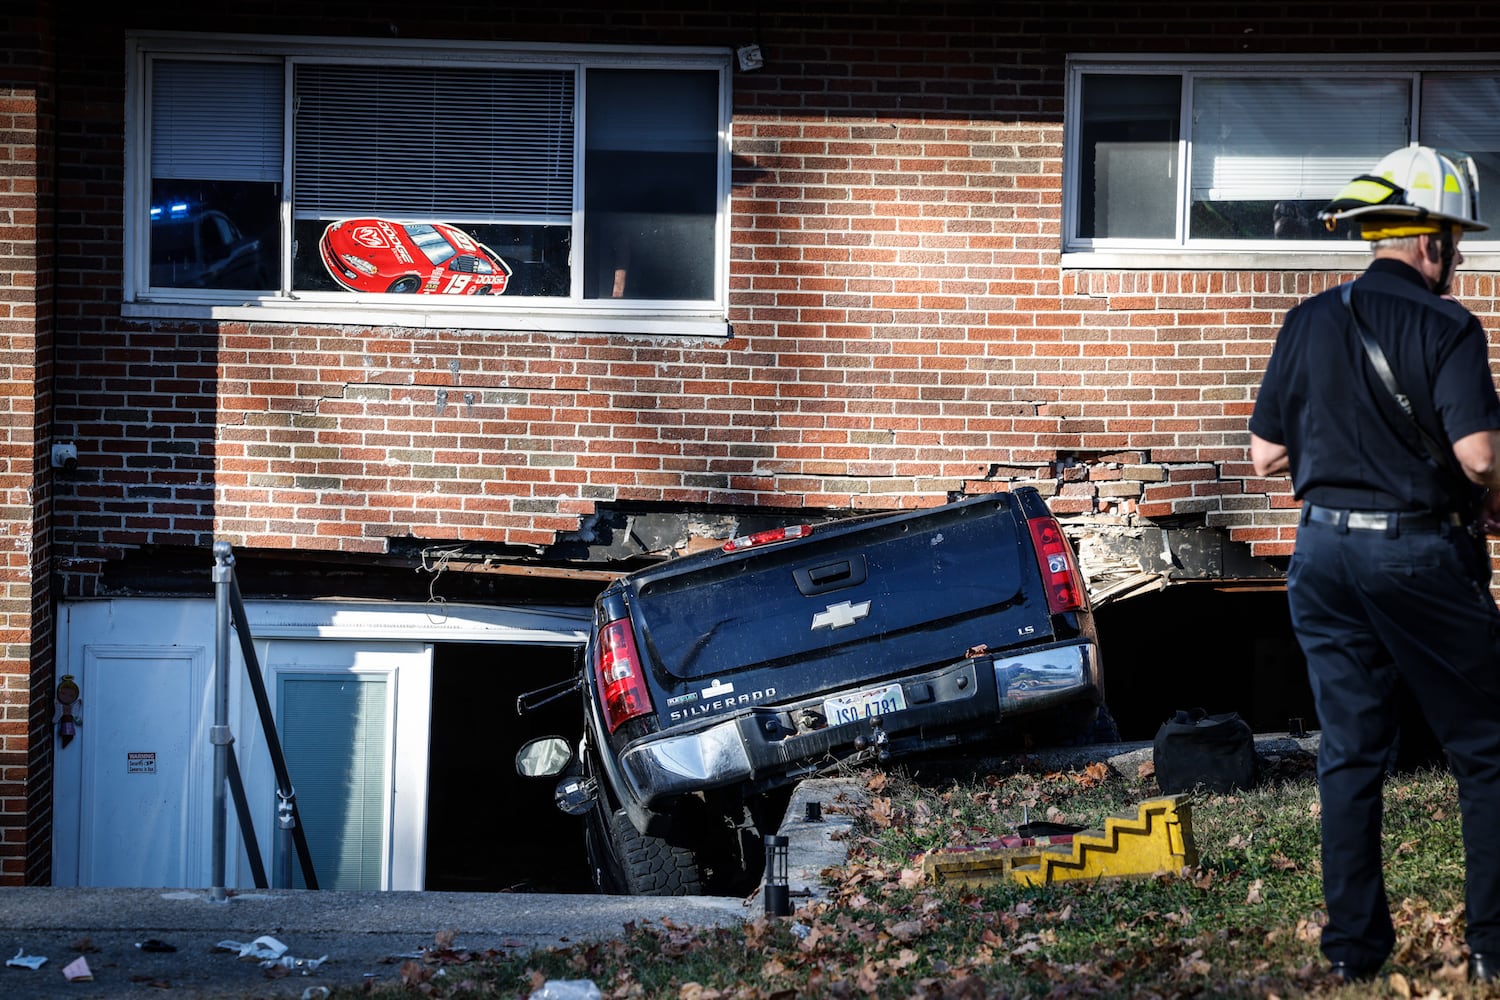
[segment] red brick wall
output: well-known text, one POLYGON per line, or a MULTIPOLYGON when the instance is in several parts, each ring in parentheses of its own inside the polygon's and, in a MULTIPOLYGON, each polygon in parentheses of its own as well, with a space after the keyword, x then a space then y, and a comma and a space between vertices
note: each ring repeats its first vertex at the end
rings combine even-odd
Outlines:
MULTIPOLYGON (((699 3, 514 7, 467 20, 459 3, 420 21, 342 13, 335 22, 256 2, 193 24, 178 7, 137 3, 120 26, 413 36, 725 45, 761 42, 766 68, 736 75, 731 340, 314 326, 123 322, 119 317, 121 39, 97 24, 64 39, 60 159, 62 253, 67 262, 60 299, 59 425, 79 441, 81 470, 61 488, 55 511, 72 593, 89 593, 96 567, 134 545, 209 546, 215 536, 242 546, 380 553, 392 537, 544 545, 604 502, 875 508, 935 503, 952 493, 1039 484, 1059 511, 1122 517, 1198 516, 1271 556, 1289 552, 1293 514, 1284 482, 1255 480, 1247 462, 1245 420, 1281 314, 1299 299, 1348 275, 1300 272, 1063 270, 1060 264, 1063 61, 1068 52, 1362 52, 1500 49, 1500 21, 1468 6, 1429 16, 1419 4, 1378 22, 1363 4, 1330 3, 1323 31, 1297 6, 1235 5, 761 3, 759 18, 699 3)), ((1493 277, 1467 275, 1458 293, 1488 321, 1496 313, 1493 277)))
POLYGON ((45 17, 30 19, 0 52, 0 559, 0 886, 48 882, 51 868, 51 709, 53 630, 50 602, 50 453, 53 269, 50 148, 51 70, 45 17))

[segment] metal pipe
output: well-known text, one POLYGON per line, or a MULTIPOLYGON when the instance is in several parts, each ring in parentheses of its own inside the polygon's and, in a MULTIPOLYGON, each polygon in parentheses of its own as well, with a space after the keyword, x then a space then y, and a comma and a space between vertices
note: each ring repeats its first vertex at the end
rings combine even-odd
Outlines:
MULTIPOLYGON (((278 790, 277 819, 280 852, 277 861, 276 875, 278 888, 291 888, 293 884, 293 873, 292 862, 294 853, 300 857, 296 842, 297 821, 294 795, 284 794, 278 790)), ((315 880, 307 887, 316 888, 315 880)))
POLYGON ((231 740, 228 723, 229 687, 229 620, 233 557, 228 542, 218 541, 213 546, 214 560, 213 581, 215 586, 216 622, 214 680, 214 722, 209 734, 214 750, 214 777, 212 831, 211 899, 216 902, 227 902, 226 880, 227 818, 226 788, 228 781, 228 758, 231 740))

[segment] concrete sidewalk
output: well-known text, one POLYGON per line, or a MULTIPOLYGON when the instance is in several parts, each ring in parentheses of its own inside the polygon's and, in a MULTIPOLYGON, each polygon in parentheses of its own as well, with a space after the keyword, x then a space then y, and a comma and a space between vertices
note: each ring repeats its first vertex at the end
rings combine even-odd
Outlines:
MULTIPOLYGON (((216 903, 205 890, 29 888, 0 888, 0 948, 6 961, 20 952, 49 959, 37 970, 0 966, 0 995, 10 1000, 51 998, 194 997, 301 997, 310 986, 359 986, 368 981, 397 981, 404 958, 434 947, 437 932, 456 930, 453 951, 520 951, 618 935, 626 924, 667 920, 693 926, 736 924, 752 912, 746 900, 711 897, 647 898, 545 894, 253 890, 216 903), (271 979, 257 962, 215 947, 224 940, 249 943, 264 935, 276 938, 295 959, 328 959, 314 969, 271 979), (67 982, 61 970, 82 954, 94 975, 93 982, 67 982), (176 951, 146 951, 137 946, 153 939, 174 947, 176 951)), ((462 964, 448 962, 447 976, 462 975, 462 964)))
MULTIPOLYGON (((453 951, 508 953, 617 936, 627 924, 669 921, 686 926, 728 926, 765 914, 761 897, 627 897, 557 894, 247 890, 215 903, 207 891, 98 888, 0 888, 0 962, 21 954, 48 958, 38 970, 0 966, 0 996, 12 1000, 67 998, 291 998, 320 996, 316 988, 399 981, 402 963, 435 946, 438 932, 454 930, 453 951), (266 934, 278 940, 292 959, 327 960, 313 969, 273 970, 273 979, 257 963, 216 947, 223 940, 247 944, 266 934), (82 954, 94 976, 93 982, 67 982, 61 970, 82 954), (175 951, 148 951, 137 946, 152 940, 166 943, 175 951)), ((827 895, 820 872, 845 861, 848 831, 869 795, 863 778, 809 779, 796 788, 780 831, 789 838, 788 871, 793 907, 827 895)), ((1150 742, 1047 750, 1027 755, 1059 770, 1102 761, 1131 778, 1151 756, 1150 742)), ((1317 750, 1317 735, 1299 739, 1275 735, 1256 738, 1262 756, 1317 750)), ((1014 758, 968 762, 971 770, 1003 770, 1014 758)), ((445 975, 463 976, 463 964, 449 960, 445 975)))

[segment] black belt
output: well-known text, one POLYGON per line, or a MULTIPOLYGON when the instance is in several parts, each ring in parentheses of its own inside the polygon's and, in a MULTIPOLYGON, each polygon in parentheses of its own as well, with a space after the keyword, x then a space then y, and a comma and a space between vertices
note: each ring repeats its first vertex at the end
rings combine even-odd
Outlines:
POLYGON ((1355 510, 1325 507, 1310 503, 1303 503, 1303 520, 1334 525, 1342 529, 1353 530, 1377 530, 1389 533, 1398 533, 1402 531, 1439 531, 1446 527, 1459 527, 1464 523, 1457 513, 1440 514, 1425 512, 1355 510))

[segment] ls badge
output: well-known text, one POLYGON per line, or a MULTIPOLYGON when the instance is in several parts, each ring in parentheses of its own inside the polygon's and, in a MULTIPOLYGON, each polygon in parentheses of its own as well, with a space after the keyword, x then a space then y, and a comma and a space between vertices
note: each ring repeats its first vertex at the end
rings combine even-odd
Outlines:
POLYGON ((852 625, 869 614, 871 602, 865 601, 855 604, 845 601, 840 603, 829 605, 824 611, 816 613, 813 617, 811 628, 814 630, 825 627, 832 629, 838 629, 852 625))

